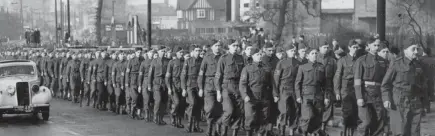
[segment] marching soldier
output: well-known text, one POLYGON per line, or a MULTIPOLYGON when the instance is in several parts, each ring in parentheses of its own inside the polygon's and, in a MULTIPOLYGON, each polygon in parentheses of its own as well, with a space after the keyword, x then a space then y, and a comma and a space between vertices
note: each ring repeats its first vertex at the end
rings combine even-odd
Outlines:
POLYGON ((254 47, 252 45, 248 44, 245 49, 243 55, 242 55, 244 59, 244 63, 246 64, 250 64, 252 61, 251 54, 252 56, 251 51, 251 49, 254 47))
POLYGON ((326 86, 325 67, 322 63, 317 62, 316 60, 318 53, 318 49, 307 49, 306 52, 308 53, 307 56, 308 62, 299 66, 298 71, 295 82, 295 88, 297 100, 298 103, 302 103, 301 106, 301 115, 300 126, 305 136, 311 133, 316 133, 323 136, 325 132, 323 131, 322 126, 323 111, 325 106, 329 104, 329 98, 324 96, 326 86))
MULTIPOLYGON (((298 48, 297 48, 298 50, 296 58, 300 63, 301 65, 307 63, 308 61, 306 58, 306 51, 308 48, 309 47, 305 44, 301 43, 302 44, 298 44, 298 48)), ((293 45, 295 45, 294 43, 293 45)))
POLYGON ((252 136, 253 131, 257 130, 259 135, 265 135, 270 130, 268 127, 271 117, 271 107, 273 102, 272 100, 278 101, 278 97, 271 94, 273 93, 267 90, 273 89, 273 78, 272 69, 262 63, 261 59, 264 59, 263 54, 258 48, 251 49, 252 53, 252 57, 253 63, 249 64, 242 70, 241 77, 239 85, 241 95, 244 101, 245 119, 245 127, 248 136, 252 136))
MULTIPOLYGON (((53 91, 54 90, 58 88, 55 88, 55 84, 57 79, 55 78, 57 78, 55 74, 56 70, 56 61, 54 57, 54 52, 50 52, 48 55, 48 58, 46 63, 47 75, 47 81, 46 79, 47 84, 50 89, 51 90, 53 91)), ((53 94, 54 96, 54 93, 53 94)))
POLYGON ((152 104, 153 106, 153 93, 151 90, 147 90, 148 86, 148 74, 150 65, 153 59, 153 55, 157 53, 153 50, 150 50, 143 55, 144 59, 141 64, 140 66, 139 73, 139 85, 141 92, 142 90, 143 103, 143 107, 145 116, 145 120, 148 122, 152 121, 152 117, 153 115, 152 113, 153 109, 152 104))
POLYGON ((56 93, 56 97, 58 98, 62 98, 63 97, 62 92, 63 89, 62 82, 61 78, 60 78, 62 74, 62 62, 65 55, 63 51, 61 51, 57 54, 56 59, 56 69, 55 76, 57 77, 56 81, 57 79, 57 89, 55 93, 56 93))
MULTIPOLYGON (((333 89, 333 80, 335 73, 336 69, 336 61, 334 57, 328 54, 330 51, 330 47, 329 45, 326 41, 325 44, 319 47, 319 52, 320 54, 318 55, 317 62, 322 63, 325 69, 324 73, 325 71, 326 84, 324 88, 324 94, 326 98, 326 100, 332 100, 332 102, 336 102, 333 100, 336 99, 336 96, 333 89)), ((334 105, 330 102, 326 103, 325 104, 325 108, 323 114, 323 120, 322 129, 325 129, 326 125, 331 118, 332 118, 334 109, 334 105)))
POLYGON ((66 68, 66 76, 63 78, 66 78, 66 82, 69 83, 70 87, 70 91, 71 98, 73 103, 78 103, 78 100, 81 87, 80 68, 80 60, 78 60, 76 52, 71 54, 72 59, 68 64, 66 68))
POLYGON ((382 104, 383 103, 381 93, 381 83, 384 76, 387 70, 388 61, 384 59, 377 54, 380 48, 380 40, 372 38, 368 42, 368 53, 362 56, 355 62, 354 73, 354 85, 358 108, 358 112, 359 119, 363 122, 358 125, 357 133, 362 136, 371 135, 376 135, 380 134, 384 127, 385 119, 385 112, 384 108, 382 104))
POLYGON ((278 108, 280 113, 279 117, 279 121, 281 126, 280 131, 280 136, 285 136, 286 128, 287 126, 290 127, 290 135, 293 135, 294 130, 297 127, 298 111, 294 87, 294 85, 299 65, 299 61, 295 58, 297 47, 290 45, 285 48, 287 54, 287 58, 282 59, 277 65, 274 75, 275 89, 273 93, 274 97, 278 97, 279 99, 278 104, 278 108))
POLYGON ((211 46, 211 52, 208 53, 203 60, 203 61, 201 65, 199 74, 198 81, 199 92, 203 92, 203 94, 199 94, 200 97, 204 97, 204 109, 207 122, 207 136, 211 136, 215 133, 219 133, 218 130, 217 122, 222 113, 222 105, 216 101, 216 95, 217 95, 215 86, 213 83, 214 78, 216 73, 217 64, 221 55, 220 51, 221 45, 220 43, 215 43, 215 44, 211 46), (214 130, 213 132, 213 128, 217 128, 214 130))
POLYGON ((92 101, 92 106, 93 108, 97 108, 97 103, 98 103, 97 99, 98 97, 98 93, 96 87, 96 83, 95 72, 96 66, 98 62, 100 59, 100 51, 98 51, 92 56, 94 57, 92 61, 90 61, 88 72, 88 77, 90 80, 90 97, 92 101))
POLYGON ((164 55, 166 50, 167 49, 163 46, 159 46, 157 50, 157 53, 158 57, 154 59, 153 60, 150 66, 148 76, 148 89, 149 91, 153 91, 154 103, 154 122, 158 125, 166 125, 166 122, 163 121, 163 116, 165 112, 168 99, 167 93, 166 90, 166 86, 164 82, 164 79, 169 61, 164 55))
POLYGON ((112 78, 113 86, 115 89, 115 97, 116 113, 119 114, 123 114, 123 113, 125 110, 125 101, 121 101, 123 100, 123 97, 121 96, 125 95, 125 77, 126 65, 127 63, 125 59, 124 53, 117 53, 119 54, 118 57, 119 60, 115 62, 114 66, 112 69, 112 74, 111 72, 112 78))
POLYGON ((130 117, 134 119, 137 117, 139 117, 138 119, 142 119, 138 116, 140 116, 141 111, 142 107, 138 107, 139 103, 138 102, 138 95, 140 94, 140 90, 138 90, 139 86, 139 82, 138 84, 139 78, 139 72, 141 63, 143 60, 142 55, 141 57, 142 48, 136 48, 136 50, 134 58, 131 59, 127 65, 126 74, 127 78, 126 85, 124 86, 129 87, 129 94, 131 98, 131 104, 129 107, 129 109, 130 117))
POLYGON ((87 101, 86 103, 86 106, 89 106, 90 104, 90 84, 89 86, 90 81, 89 76, 87 71, 91 68, 89 66, 90 61, 92 61, 91 55, 88 51, 88 53, 86 53, 84 59, 83 58, 80 64, 80 73, 81 81, 83 85, 83 92, 80 97, 80 106, 82 106, 82 102, 84 98, 85 96, 87 101))
POLYGON ((418 43, 412 39, 403 45, 405 45, 403 50, 404 56, 397 58, 393 61, 391 63, 382 81, 382 92, 383 106, 389 110, 390 123, 390 127, 393 132, 393 135, 408 136, 420 136, 420 130, 422 115, 424 111, 423 102, 427 94, 425 87, 426 78, 425 76, 426 72, 420 61, 417 60, 417 55, 419 48, 418 43))
POLYGON ((62 60, 60 65, 61 73, 60 80, 61 78, 62 88, 62 92, 61 90, 62 95, 61 97, 66 100, 67 98, 69 101, 69 96, 70 88, 68 82, 67 83, 68 77, 67 73, 66 69, 67 71, 67 66, 69 62, 71 59, 71 54, 69 51, 64 58, 62 60))
POLYGON ((181 87, 183 90, 182 95, 188 98, 186 98, 189 105, 187 111, 188 117, 189 115, 188 123, 186 131, 189 132, 202 132, 202 130, 199 126, 199 124, 201 120, 201 108, 202 110, 200 99, 198 95, 203 93, 204 92, 199 92, 199 90, 197 82, 199 71, 202 60, 203 59, 199 57, 199 55, 201 51, 202 50, 200 46, 195 45, 191 46, 191 58, 185 61, 182 69, 181 78, 181 87))
POLYGON ((41 77, 43 82, 41 84, 44 86, 49 87, 50 85, 48 70, 47 66, 47 62, 48 62, 50 58, 48 57, 47 56, 46 52, 42 52, 41 54, 41 58, 39 59, 41 59, 39 63, 40 63, 40 67, 42 74, 41 72, 41 77))
POLYGON ((115 107, 114 94, 114 90, 112 74, 110 73, 115 65, 114 64, 117 60, 117 54, 116 54, 112 52, 110 55, 111 58, 109 59, 107 59, 106 64, 108 68, 109 72, 108 70, 107 87, 107 100, 106 107, 108 108, 108 112, 109 111, 115 112, 115 107))
POLYGON ((185 109, 184 108, 185 104, 185 100, 182 95, 181 82, 181 78, 180 78, 184 62, 184 58, 183 57, 186 51, 179 47, 175 49, 176 57, 176 58, 170 61, 169 61, 167 69, 166 74, 165 82, 168 89, 168 94, 172 99, 173 100, 171 112, 171 122, 173 126, 178 128, 182 128, 184 127, 181 123, 181 119, 183 118, 185 109))
POLYGON ((229 126, 233 130, 233 136, 237 136, 237 133, 241 126, 241 122, 243 117, 242 110, 243 112, 243 100, 239 91, 238 86, 239 81, 241 72, 244 65, 244 60, 242 56, 237 53, 237 48, 240 46, 237 42, 232 44, 228 45, 229 50, 227 54, 223 55, 218 61, 216 73, 215 78, 215 85, 217 92, 217 101, 222 102, 223 108, 223 114, 221 118, 221 122, 223 127, 223 131, 222 136, 226 136, 228 131, 229 126))
POLYGON ((96 91, 98 94, 97 103, 98 101, 97 108, 98 109, 103 110, 101 111, 107 110, 106 105, 107 101, 106 98, 107 90, 106 86, 108 82, 109 68, 107 64, 105 63, 109 60, 105 51, 102 51, 101 54, 101 58, 97 60, 94 66, 93 71, 93 76, 95 76, 96 82, 96 91))
POLYGON ((348 47, 349 54, 338 60, 337 65, 337 69, 335 73, 334 80, 334 90, 336 95, 336 99, 342 101, 342 110, 344 122, 345 129, 344 130, 344 136, 348 136, 352 135, 357 126, 358 114, 358 107, 356 101, 355 90, 353 86, 354 80, 354 74, 353 70, 355 62, 358 57, 355 53, 361 48, 355 40, 350 40, 348 47))

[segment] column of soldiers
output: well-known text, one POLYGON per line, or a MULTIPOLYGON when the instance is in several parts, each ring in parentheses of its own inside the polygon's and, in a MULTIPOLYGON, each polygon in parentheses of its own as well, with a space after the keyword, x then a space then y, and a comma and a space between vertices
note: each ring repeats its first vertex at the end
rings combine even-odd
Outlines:
POLYGON ((163 118, 167 112, 170 116, 169 124, 177 128, 184 128, 188 133, 205 131, 207 136, 225 136, 229 134, 237 136, 242 129, 250 136, 255 133, 259 135, 274 135, 273 127, 278 126, 278 135, 294 135, 298 133, 305 135, 327 135, 326 126, 333 116, 336 103, 341 102, 344 128, 342 135, 351 135, 372 136, 390 132, 394 135, 411 136, 420 136, 420 125, 423 114, 428 109, 429 97, 434 95, 430 87, 433 77, 426 76, 432 74, 421 60, 421 56, 430 55, 423 52, 418 43, 411 39, 403 47, 403 55, 393 59, 388 58, 389 47, 377 38, 370 38, 365 44, 359 39, 349 40, 346 56, 330 55, 331 45, 326 42, 318 48, 309 47, 304 41, 289 44, 277 49, 270 43, 265 43, 262 49, 245 43, 244 48, 237 42, 228 45, 225 53, 221 50, 223 45, 219 42, 209 46, 190 45, 188 51, 178 46, 172 49, 162 46, 149 50, 138 48, 133 52, 127 51, 110 52, 103 50, 94 52, 50 51, 32 52, 8 51, 1 53, 2 59, 30 59, 37 63, 42 85, 50 87, 54 92, 54 96, 87 106, 123 115, 128 114, 131 118, 163 125, 167 124, 163 118), (204 131, 199 125, 202 120, 206 120, 207 126, 204 131), (187 124, 183 125, 182 121, 186 114, 187 124))

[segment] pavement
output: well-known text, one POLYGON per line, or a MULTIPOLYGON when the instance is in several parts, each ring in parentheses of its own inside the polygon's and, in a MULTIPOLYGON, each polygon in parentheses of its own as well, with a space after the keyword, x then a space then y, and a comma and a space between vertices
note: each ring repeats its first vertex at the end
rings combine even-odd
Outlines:
MULTIPOLYGON (((4 119, 0 119, 0 136, 204 136, 206 133, 185 133, 183 129, 177 129, 168 125, 164 126, 158 126, 152 123, 147 123, 142 120, 133 120, 126 116, 116 115, 114 113, 102 111, 98 111, 89 107, 84 107, 80 108, 77 104, 62 100, 54 99, 51 104, 50 118, 47 122, 42 121, 40 115, 37 117, 30 115, 4 115, 4 119)), ((431 113, 422 119, 422 132, 423 136, 435 136, 435 113, 431 113)), ((336 127, 330 127, 328 133, 331 136, 339 136, 340 128, 336 127)), ((340 120, 340 117, 336 114, 335 120, 340 120)), ((202 128, 205 129, 205 123, 202 123, 202 128)), ((435 110, 435 105, 431 107, 435 110)), ((239 135, 244 136, 244 132, 239 135)), ((164 119, 169 122, 168 118, 164 119)))

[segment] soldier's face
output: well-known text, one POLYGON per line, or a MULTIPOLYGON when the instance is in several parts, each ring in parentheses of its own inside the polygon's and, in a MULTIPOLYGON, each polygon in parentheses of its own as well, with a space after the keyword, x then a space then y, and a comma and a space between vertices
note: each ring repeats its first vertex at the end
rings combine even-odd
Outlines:
POLYGON ((122 53, 118 55, 118 59, 120 60, 124 60, 124 53, 123 55, 122 53))
POLYGON ((184 56, 184 52, 180 51, 176 53, 176 57, 179 59, 183 57, 184 56))
POLYGON ((199 57, 199 55, 201 51, 201 49, 199 48, 195 48, 192 52, 192 56, 195 57, 199 57))
POLYGON ((158 57, 164 57, 165 51, 164 49, 160 50, 158 52, 158 57))
POLYGON ((111 57, 111 59, 116 60, 117 55, 116 54, 112 54, 111 57))
POLYGON ((136 51, 135 53, 136 57, 140 57, 141 51, 136 51))
POLYGON ((155 54, 151 51, 150 50, 147 54, 148 58, 152 58, 154 55, 155 54))
POLYGON ((260 52, 256 53, 252 55, 252 60, 255 62, 261 62, 261 60, 265 54, 260 52))
POLYGON ((287 55, 287 56, 292 58, 295 57, 296 49, 296 48, 292 49, 286 51, 287 55))
POLYGON ((155 59, 159 57, 159 55, 158 54, 154 54, 153 57, 153 59, 155 59))
POLYGON ((387 48, 383 48, 385 49, 381 49, 378 53, 379 56, 385 59, 388 59, 389 49, 387 48))
POLYGON ((413 45, 411 46, 410 46, 404 50, 404 53, 407 58, 412 59, 416 59, 418 57, 419 49, 420 47, 417 45, 413 45))
POLYGON ((278 52, 275 54, 278 59, 282 59, 284 55, 284 53, 282 52, 278 52))
POLYGON ((311 50, 307 55, 307 59, 312 62, 315 62, 319 52, 316 50, 311 50))
POLYGON ((238 46, 236 44, 232 44, 228 46, 229 50, 229 52, 233 54, 237 52, 237 50, 238 46))
POLYGON ((272 48, 265 48, 265 52, 266 54, 264 55, 271 56, 272 56, 273 52, 274 54, 274 49, 272 48))
POLYGON ((321 54, 326 54, 329 50, 329 45, 324 45, 320 47, 319 48, 321 54))
POLYGON ((214 53, 218 53, 220 50, 222 46, 219 44, 214 44, 211 48, 214 53))
POLYGON ((355 54, 358 49, 359 51, 360 47, 359 45, 353 45, 347 48, 349 48, 349 53, 351 54, 355 54))
POLYGON ((376 41, 370 44, 368 44, 369 51, 378 52, 379 51, 380 41, 381 40, 376 40, 376 41))
POLYGON ((251 51, 253 47, 252 46, 248 46, 247 48, 246 46, 245 53, 247 56, 251 56, 251 54, 252 56, 251 51))
POLYGON ((73 58, 71 59, 76 59, 77 57, 75 54, 70 56, 73 58))

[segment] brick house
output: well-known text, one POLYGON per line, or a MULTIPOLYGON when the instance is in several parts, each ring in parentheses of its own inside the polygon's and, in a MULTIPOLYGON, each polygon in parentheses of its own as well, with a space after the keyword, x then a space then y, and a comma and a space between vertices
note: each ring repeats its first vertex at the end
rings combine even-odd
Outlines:
POLYGON ((181 29, 188 29, 189 33, 196 34, 207 34, 232 33, 233 29, 229 27, 226 22, 225 0, 178 0, 177 8, 178 28, 181 29))

